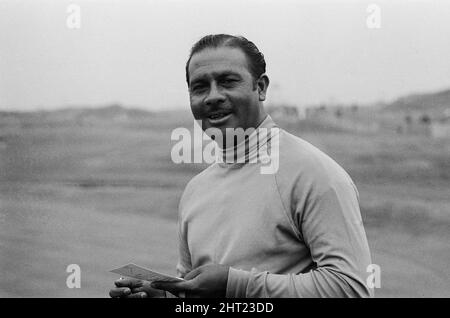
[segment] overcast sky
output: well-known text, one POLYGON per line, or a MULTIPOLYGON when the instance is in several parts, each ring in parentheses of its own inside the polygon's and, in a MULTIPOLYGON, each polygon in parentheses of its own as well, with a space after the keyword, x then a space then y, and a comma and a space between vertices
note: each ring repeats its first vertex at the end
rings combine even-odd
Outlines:
POLYGON ((185 62, 192 44, 205 34, 216 33, 240 34, 253 41, 265 55, 270 84, 267 102, 289 102, 300 106, 322 102, 368 103, 380 100, 388 101, 403 94, 432 91, 450 88, 450 1, 297 1, 239 0, 153 1, 149 0, 89 1, 0 0, 0 110, 50 109, 75 105, 94 106, 117 102, 124 105, 151 109, 188 108, 189 104, 184 71, 185 62), (72 3, 79 5, 81 12, 80 29, 67 27, 68 7, 72 3), (380 9, 380 28, 368 28, 367 19, 374 11, 366 12, 370 3, 376 3, 380 9))

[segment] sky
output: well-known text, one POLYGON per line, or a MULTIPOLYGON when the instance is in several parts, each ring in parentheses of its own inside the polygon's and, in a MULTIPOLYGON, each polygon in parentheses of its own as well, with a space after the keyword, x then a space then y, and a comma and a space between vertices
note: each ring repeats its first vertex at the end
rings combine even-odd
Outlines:
POLYGON ((205 34, 226 33, 244 36, 256 44, 265 56, 270 80, 267 104, 289 103, 300 107, 324 102, 365 104, 380 101, 390 101, 403 95, 418 92, 431 92, 450 88, 450 1, 377 1, 367 1, 221 0, 167 0, 163 1, 147 0, 71 0, 0 0, 0 110, 16 110, 53 109, 72 106, 95 107, 115 103, 152 110, 189 108, 189 100, 185 78, 184 68, 191 46, 205 34), (78 20, 71 4, 77 5, 80 10, 78 20))

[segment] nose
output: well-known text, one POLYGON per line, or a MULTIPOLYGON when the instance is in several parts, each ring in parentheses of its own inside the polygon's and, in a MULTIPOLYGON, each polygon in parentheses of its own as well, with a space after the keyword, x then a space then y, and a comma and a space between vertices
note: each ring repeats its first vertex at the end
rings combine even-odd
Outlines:
POLYGON ((211 105, 223 103, 225 101, 225 97, 220 91, 215 83, 212 83, 211 86, 209 93, 206 97, 204 101, 206 105, 210 106, 211 105))

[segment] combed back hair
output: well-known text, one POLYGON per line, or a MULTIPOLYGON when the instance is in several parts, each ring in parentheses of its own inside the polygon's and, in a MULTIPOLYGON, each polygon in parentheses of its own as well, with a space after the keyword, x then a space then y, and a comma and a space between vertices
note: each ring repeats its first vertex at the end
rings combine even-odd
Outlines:
POLYGON ((188 61, 187 61, 185 69, 186 73, 186 80, 189 87, 189 64, 193 55, 205 49, 212 48, 224 47, 239 48, 245 53, 250 74, 251 74, 255 83, 259 78, 263 74, 266 72, 266 63, 263 55, 259 50, 254 43, 241 36, 236 36, 225 34, 213 34, 202 37, 199 41, 195 43, 191 49, 188 61))

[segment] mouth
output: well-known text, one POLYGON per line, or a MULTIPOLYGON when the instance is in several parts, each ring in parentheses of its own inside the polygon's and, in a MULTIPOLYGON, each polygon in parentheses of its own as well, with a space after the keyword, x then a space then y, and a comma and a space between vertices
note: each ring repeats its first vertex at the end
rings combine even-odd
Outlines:
POLYGON ((218 125, 224 124, 232 115, 232 113, 228 112, 218 112, 216 113, 208 114, 207 119, 210 124, 215 126, 218 125))

